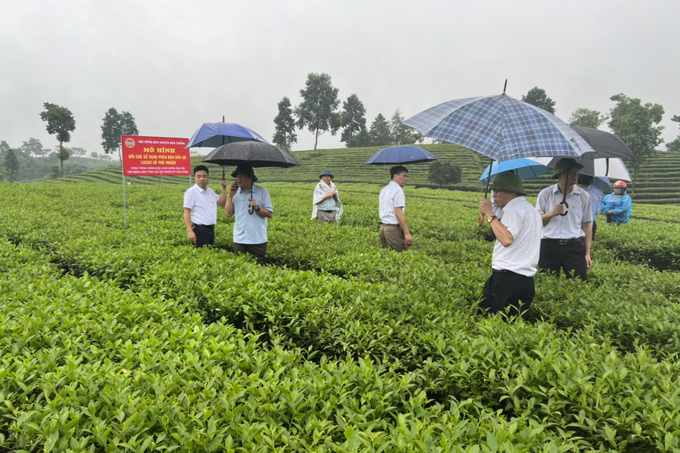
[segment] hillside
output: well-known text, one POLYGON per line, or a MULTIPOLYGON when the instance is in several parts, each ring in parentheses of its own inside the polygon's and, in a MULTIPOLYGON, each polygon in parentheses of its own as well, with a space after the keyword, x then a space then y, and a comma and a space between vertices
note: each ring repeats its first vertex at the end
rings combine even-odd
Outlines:
MULTIPOLYGON (((338 183, 350 182, 372 184, 385 184, 389 179, 389 166, 366 166, 364 162, 381 147, 368 147, 366 148, 346 148, 295 152, 294 155, 301 165, 290 169, 268 168, 256 169, 256 174, 261 182, 317 182, 319 172, 326 167, 332 170, 338 183)), ((637 187, 631 186, 630 194, 636 202, 660 204, 676 203, 680 202, 680 152, 659 151, 656 156, 650 159, 640 172, 641 181, 637 187)), ((451 144, 422 145, 439 157, 442 161, 454 163, 462 168, 462 181, 458 184, 450 186, 451 189, 467 191, 480 191, 484 188, 478 180, 483 170, 489 163, 489 159, 465 148, 451 144)), ((102 170, 64 177, 54 180, 55 183, 98 182, 121 183, 121 168, 115 165, 102 170)), ((131 184, 188 184, 192 182, 189 177, 128 177, 125 181, 131 184)), ((433 187, 427 178, 429 169, 429 163, 409 165, 409 185, 433 187)), ((547 175, 540 178, 524 181, 530 196, 536 196, 540 190, 554 181, 547 175)), ((192 166, 200 164, 204 156, 192 157, 192 166)), ((220 166, 211 166, 219 176, 220 166)), ((227 178, 231 179, 229 174, 234 168, 228 167, 227 178)))

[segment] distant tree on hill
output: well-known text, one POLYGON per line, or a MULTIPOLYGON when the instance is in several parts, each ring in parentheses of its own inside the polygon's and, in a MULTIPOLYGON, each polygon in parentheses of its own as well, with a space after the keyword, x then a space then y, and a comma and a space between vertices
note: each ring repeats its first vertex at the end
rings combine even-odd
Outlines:
MULTIPOLYGON (((678 135, 675 140, 667 144, 667 149, 670 151, 680 151, 680 135, 678 135)), ((675 115, 670 119, 675 122, 680 123, 680 115, 675 115)))
POLYGON ((634 154, 634 158, 628 161, 633 166, 633 179, 635 183, 641 167, 647 159, 656 153, 656 149, 663 141, 660 134, 664 127, 658 125, 662 119, 664 110, 661 105, 648 103, 643 105, 640 99, 629 97, 623 94, 618 94, 609 98, 618 104, 610 112, 611 119, 608 123, 614 134, 628 146, 634 154))
POLYGON ((106 154, 110 154, 117 150, 119 151, 119 158, 122 162, 122 157, 120 153, 121 139, 121 135, 138 135, 139 133, 133 115, 126 111, 119 114, 115 108, 110 108, 105 114, 101 128, 102 132, 101 136, 103 140, 101 144, 106 154))
POLYGON ((92 153, 91 151, 90 157, 93 159, 97 159, 98 157, 98 153, 93 151, 92 153))
POLYGON ((430 165, 428 179, 431 182, 440 186, 452 185, 460 182, 462 178, 462 168, 449 162, 444 162, 437 160, 430 165))
POLYGON ((76 147, 71 147, 73 148, 69 148, 69 151, 72 156, 81 157, 86 155, 88 153, 87 152, 84 148, 76 147))
POLYGON ((274 120, 275 126, 275 133, 273 137, 273 142, 278 146, 289 151, 291 148, 292 144, 297 142, 297 136, 295 130, 295 120, 293 116, 293 112, 290 100, 288 97, 284 97, 278 104, 278 113, 274 120))
POLYGON ((545 90, 537 87, 533 87, 527 94, 528 95, 523 95, 521 100, 532 105, 536 106, 549 112, 549 113, 555 114, 555 108, 554 110, 555 103, 552 99, 547 96, 545 90))
POLYGON ((579 108, 573 112, 569 122, 570 125, 590 128, 597 129, 603 122, 607 120, 607 115, 602 114, 598 111, 585 108, 579 108))
POLYGON ((414 129, 403 124, 404 119, 399 109, 397 109, 390 120, 390 124, 391 144, 396 145, 412 144, 420 142, 423 140, 423 135, 414 129))
POLYGON ((315 134, 315 139, 314 150, 317 149, 319 134, 326 131, 330 131, 334 136, 341 124, 340 113, 336 111, 340 102, 338 98, 338 89, 333 87, 331 81, 331 77, 327 74, 323 73, 319 74, 314 73, 310 73, 307 77, 305 88, 299 91, 303 101, 295 110, 295 114, 297 118, 297 124, 300 129, 306 128, 315 134))
POLYGON ((15 153, 13 149, 9 149, 5 154, 4 163, 4 167, 10 182, 15 182, 15 177, 19 169, 19 163, 15 153))
POLYGON ((0 141, 0 157, 3 157, 10 148, 11 150, 11 148, 7 142, 3 140, 4 141, 0 141))
POLYGON ((364 106, 356 94, 351 94, 343 104, 343 109, 341 115, 341 122, 343 129, 341 136, 341 141, 345 143, 346 147, 352 147, 367 146, 368 140, 365 115, 366 111, 364 106))
POLYGON ((40 113, 41 119, 47 122, 47 130, 50 135, 56 134, 56 137, 59 142, 59 147, 60 151, 57 155, 61 163, 61 175, 64 176, 63 162, 69 158, 69 152, 63 148, 63 143, 70 142, 70 134, 75 128, 75 120, 70 110, 60 106, 46 102, 44 105, 44 111, 40 113))
POLYGON ((29 140, 22 143, 21 150, 28 155, 37 156, 43 156, 47 154, 48 150, 43 148, 43 146, 40 140, 31 137, 29 140))
POLYGON ((370 142, 371 146, 382 146, 391 144, 392 136, 391 136, 389 124, 386 119, 383 115, 379 113, 376 117, 371 125, 370 129, 368 134, 370 138, 370 142))

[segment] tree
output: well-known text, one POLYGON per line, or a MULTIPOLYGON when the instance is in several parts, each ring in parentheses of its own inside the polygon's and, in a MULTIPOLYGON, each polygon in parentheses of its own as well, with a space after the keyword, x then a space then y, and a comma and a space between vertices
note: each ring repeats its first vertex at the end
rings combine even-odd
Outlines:
POLYGON ((386 119, 383 115, 379 113, 376 117, 371 126, 370 130, 368 134, 370 138, 370 142, 372 146, 377 146, 390 145, 392 137, 391 136, 389 124, 386 119))
POLYGON ((350 147, 365 146, 367 137, 365 113, 366 113, 365 107, 356 94, 351 94, 343 104, 343 110, 341 116, 343 131, 341 135, 341 141, 345 143, 346 147, 350 147), (362 139, 365 142, 361 143, 362 139))
POLYGON ((24 141, 21 147, 22 151, 28 155, 37 156, 44 156, 48 150, 43 148, 43 146, 39 139, 36 139, 31 137, 28 141, 24 141))
POLYGON ((536 106, 549 112, 549 113, 555 114, 555 108, 554 110, 555 102, 551 98, 547 97, 545 90, 535 87, 528 91, 526 96, 523 95, 521 100, 532 105, 536 106))
POLYGON ((625 143, 630 148, 634 155, 632 159, 628 161, 633 167, 633 182, 637 181, 639 170, 647 158, 655 154, 657 146, 662 143, 661 132, 664 127, 657 124, 661 122, 664 110, 661 105, 648 103, 643 105, 640 99, 630 98, 623 94, 618 94, 609 98, 618 104, 610 112, 609 126, 615 135, 625 143))
MULTIPOLYGON (((667 144, 667 149, 670 151, 680 151, 680 135, 678 135, 675 140, 667 144)), ((671 120, 675 122, 680 123, 680 115, 676 115, 671 118, 671 120)))
POLYGON ((98 153, 93 151, 92 153, 91 151, 90 157, 93 159, 97 159, 98 157, 98 153))
POLYGON ((44 105, 45 110, 39 114, 41 119, 47 122, 47 130, 49 134, 56 134, 56 137, 59 142, 60 152, 57 154, 61 162, 61 175, 64 176, 63 164, 64 160, 68 159, 69 155, 68 151, 64 151, 63 147, 63 143, 70 141, 70 134, 75 128, 75 120, 70 110, 60 106, 46 102, 44 105))
POLYGON ((391 143, 395 145, 412 144, 423 140, 423 135, 412 128, 403 124, 404 119, 399 109, 397 109, 390 120, 390 133, 392 138, 391 143))
POLYGON ((9 149, 5 155, 4 163, 4 167, 9 177, 9 182, 14 182, 16 174, 19 169, 19 163, 17 158, 13 149, 9 149))
POLYGON ((120 154, 121 140, 121 135, 138 135, 139 133, 133 116, 128 112, 124 111, 119 114, 115 108, 110 108, 106 113, 101 127, 102 133, 102 146, 107 154, 112 153, 117 149, 119 152, 119 159, 123 160, 120 154))
POLYGON ((10 150, 11 148, 7 142, 3 140, 4 141, 0 141, 0 156, 2 156, 6 154, 6 152, 10 150))
POLYGON ((284 97, 278 104, 278 115, 274 118, 275 128, 275 133, 273 139, 274 143, 284 149, 289 151, 293 143, 297 143, 297 136, 295 132, 295 121, 293 117, 293 113, 291 103, 289 97, 284 97))
POLYGON ((331 131, 334 136, 340 126, 340 114, 335 110, 339 107, 338 93, 338 89, 333 87, 331 83, 331 78, 328 74, 322 73, 323 74, 310 73, 307 78, 306 87, 300 91, 303 101, 295 110, 295 114, 297 117, 297 124, 300 129, 306 128, 315 134, 315 139, 314 150, 317 149, 319 132, 331 131))
POLYGON ((579 108, 573 112, 569 122, 570 125, 575 126, 586 127, 596 129, 605 121, 608 119, 607 115, 602 114, 598 111, 585 108, 579 108))
POLYGON ((428 179, 431 182, 440 186, 443 186, 455 184, 461 181, 462 177, 462 168, 449 162, 444 162, 437 160, 430 165, 428 179))
POLYGON ((71 155, 79 157, 85 156, 87 153, 87 151, 83 148, 77 147, 68 148, 71 155))
POLYGON ((61 168, 61 176, 63 177, 65 173, 64 172, 63 163, 70 158, 71 155, 68 149, 64 147, 60 147, 56 154, 57 154, 57 158, 60 160, 61 168))

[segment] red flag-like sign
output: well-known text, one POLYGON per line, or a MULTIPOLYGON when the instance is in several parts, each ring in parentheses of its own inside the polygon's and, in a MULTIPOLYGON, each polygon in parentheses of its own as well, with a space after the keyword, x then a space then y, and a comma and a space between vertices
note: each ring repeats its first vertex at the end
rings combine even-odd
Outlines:
POLYGON ((135 136, 121 136, 122 144, 123 169, 125 176, 181 175, 191 175, 190 149, 185 149, 189 139, 181 138, 135 136))

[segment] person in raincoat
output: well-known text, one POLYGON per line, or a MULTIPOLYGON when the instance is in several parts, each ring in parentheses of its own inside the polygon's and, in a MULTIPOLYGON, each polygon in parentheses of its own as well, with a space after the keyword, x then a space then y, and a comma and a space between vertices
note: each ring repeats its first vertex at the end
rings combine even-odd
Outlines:
POLYGON ((315 188, 313 196, 313 208, 311 218, 321 222, 336 223, 340 220, 342 213, 342 207, 337 188, 332 180, 334 176, 332 172, 328 169, 324 169, 320 174, 320 180, 315 188))
POLYGON ((632 211, 632 201, 629 195, 626 194, 627 184, 623 181, 617 181, 612 185, 614 192, 606 196, 602 201, 600 207, 600 211, 607 217, 607 223, 616 223, 617 225, 628 224, 632 211))

